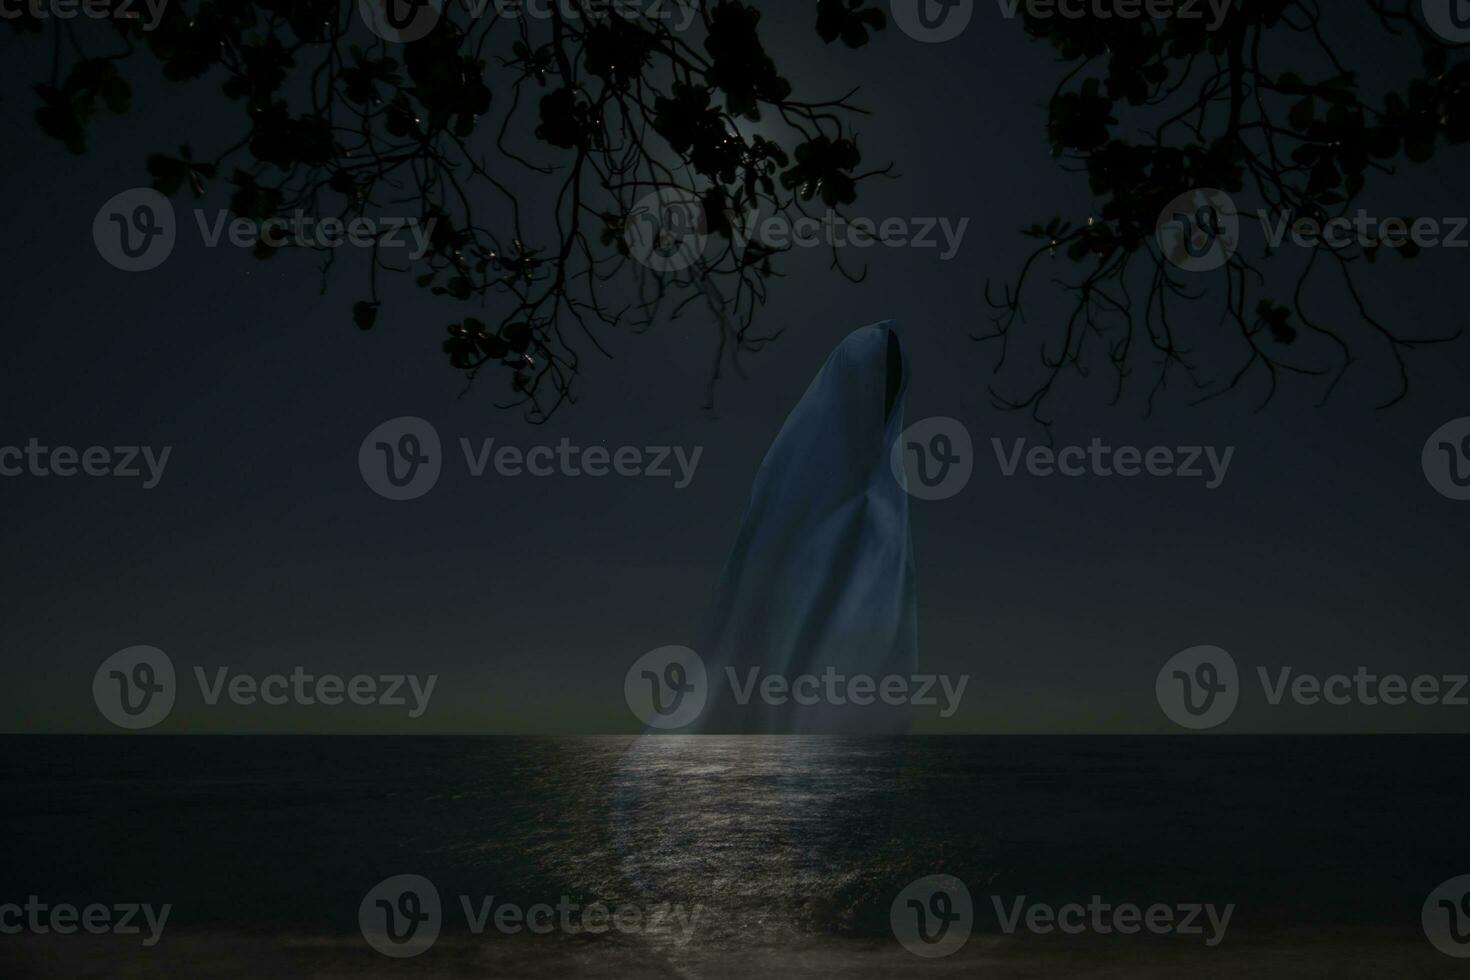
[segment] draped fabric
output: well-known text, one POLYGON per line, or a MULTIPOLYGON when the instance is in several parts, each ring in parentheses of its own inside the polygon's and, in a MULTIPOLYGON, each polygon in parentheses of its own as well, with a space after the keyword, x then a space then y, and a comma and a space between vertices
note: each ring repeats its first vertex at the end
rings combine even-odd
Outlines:
POLYGON ((711 699, 701 718, 689 731, 712 733, 885 733, 907 731, 909 709, 882 704, 841 704, 853 676, 912 675, 918 663, 915 582, 906 486, 890 466, 890 449, 902 433, 907 367, 892 321, 860 328, 840 342, 790 414, 762 462, 711 609, 695 647, 707 665, 711 699), (817 677, 819 686, 806 681, 798 691, 816 704, 773 704, 761 695, 761 684, 772 674, 791 684, 804 674, 817 677))

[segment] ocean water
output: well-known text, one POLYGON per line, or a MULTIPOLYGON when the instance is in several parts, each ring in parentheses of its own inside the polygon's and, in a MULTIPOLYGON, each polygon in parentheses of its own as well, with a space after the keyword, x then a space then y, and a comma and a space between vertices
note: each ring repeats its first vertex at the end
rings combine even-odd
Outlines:
POLYGON ((1271 975, 1351 975, 1368 965, 1427 976, 1467 965, 1429 947, 1419 921, 1426 895, 1442 881, 1470 871, 1464 808, 1467 739, 1428 737, 995 738, 651 737, 544 738, 106 737, 5 738, 0 836, 0 902, 171 904, 169 921, 156 947, 114 937, 0 935, 0 976, 147 976, 167 968, 224 976, 508 975, 711 976, 782 970, 801 975, 967 972, 986 956, 1000 975, 1031 975, 1056 954, 1069 972, 1086 965, 1121 975, 1218 966, 1250 950, 1271 975), (1234 905, 1225 941, 1207 950, 1198 937, 1006 935, 995 902, 1083 903, 1096 894, 1109 903, 1234 905), (889 916, 896 896, 912 881, 939 873, 960 879, 969 889, 975 937, 956 956, 927 960, 900 947, 889 916), (361 906, 378 883, 405 874, 431 881, 443 909, 436 945, 410 960, 375 953, 362 934, 361 906), (635 908, 643 918, 637 929, 534 935, 471 927, 488 899, 491 905, 635 908))

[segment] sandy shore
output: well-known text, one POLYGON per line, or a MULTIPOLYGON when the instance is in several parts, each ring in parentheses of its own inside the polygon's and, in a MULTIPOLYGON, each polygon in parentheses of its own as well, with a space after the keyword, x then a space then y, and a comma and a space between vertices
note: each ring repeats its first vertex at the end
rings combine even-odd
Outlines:
POLYGON ((475 980, 584 977, 637 980, 660 978, 809 977, 871 978, 957 976, 1023 980, 1079 976, 1106 978, 1189 978, 1288 977, 1296 978, 1465 977, 1470 964, 1438 953, 1421 935, 1366 931, 1358 928, 1299 930, 1257 935, 1234 934, 1216 949, 1178 940, 974 935, 959 952, 941 959, 923 960, 891 942, 821 938, 793 948, 654 948, 631 941, 579 942, 554 938, 445 936, 420 957, 396 961, 370 950, 358 935, 295 937, 284 933, 185 928, 170 929, 152 949, 118 937, 21 935, 0 937, 0 975, 13 980, 64 978, 243 980, 373 980, 410 977, 475 980))

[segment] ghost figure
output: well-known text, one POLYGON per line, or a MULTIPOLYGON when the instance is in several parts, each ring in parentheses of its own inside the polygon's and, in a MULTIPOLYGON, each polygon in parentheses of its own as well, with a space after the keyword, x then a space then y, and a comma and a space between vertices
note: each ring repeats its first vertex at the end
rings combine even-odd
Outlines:
POLYGON ((892 321, 855 330, 837 346, 790 414, 759 467, 743 519, 706 622, 695 645, 707 668, 710 699, 701 717, 684 732, 798 734, 882 734, 908 731, 910 707, 880 693, 883 677, 912 675, 918 663, 915 580, 907 490, 890 465, 891 448, 902 432, 907 368, 892 321))

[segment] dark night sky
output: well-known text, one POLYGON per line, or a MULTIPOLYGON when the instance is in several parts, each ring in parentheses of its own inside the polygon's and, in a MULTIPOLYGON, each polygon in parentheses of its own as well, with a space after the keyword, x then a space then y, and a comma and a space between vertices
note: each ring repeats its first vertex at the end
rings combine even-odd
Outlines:
MULTIPOLYGON (((110 731, 89 697, 92 672, 109 653, 137 643, 162 647, 190 679, 193 667, 440 674, 433 710, 418 723, 395 711, 204 708, 189 679, 163 731, 589 732, 637 730, 621 698, 624 670, 647 649, 689 640, 710 596, 761 455, 812 375, 846 332, 882 318, 900 321, 911 366, 908 419, 944 414, 964 421, 977 443, 976 477, 957 498, 913 503, 923 669, 973 675, 961 714, 925 730, 981 732, 1173 732, 1153 698, 1154 673, 1173 652, 1205 642, 1227 648, 1246 671, 1289 664, 1299 671, 1464 672, 1464 573, 1470 506, 1437 495, 1420 471, 1420 447, 1439 425, 1469 413, 1470 340, 1413 354, 1410 398, 1389 412, 1373 408, 1394 389, 1387 352, 1357 332, 1363 360, 1324 409, 1315 386, 1289 387, 1257 414, 1258 387, 1198 408, 1177 390, 1145 419, 1141 381, 1121 406, 1108 407, 1104 380, 1068 382, 1055 405, 1058 443, 1236 446, 1227 482, 1211 493, 1194 481, 1001 478, 989 439, 1044 438, 1026 418, 990 406, 993 357, 967 337, 984 325, 983 282, 1013 277, 1029 243, 1016 230, 1037 219, 1088 214, 1086 183, 1056 167, 1043 138, 1044 101, 1056 78, 1050 55, 984 4, 962 40, 924 46, 891 29, 863 52, 824 48, 811 29, 810 4, 768 4, 762 35, 802 94, 830 98, 859 83, 865 161, 894 161, 903 179, 864 187, 856 214, 970 218, 961 254, 943 263, 935 251, 872 249, 868 280, 853 286, 827 270, 822 252, 795 256, 763 319, 787 334, 720 389, 717 416, 699 410, 712 333, 698 312, 641 336, 611 336, 612 361, 585 347, 580 400, 539 428, 494 407, 499 378, 468 393, 438 348, 454 305, 403 287, 389 288, 380 330, 361 335, 347 317, 363 273, 344 255, 321 296, 313 256, 284 254, 265 264, 234 248, 205 249, 188 220, 171 260, 149 274, 120 273, 99 258, 89 230, 99 205, 121 189, 146 184, 145 156, 188 139, 211 150, 230 128, 210 84, 165 88, 152 61, 135 60, 133 112, 96 123, 92 152, 76 158, 35 130, 30 83, 44 77, 47 52, 4 31, 0 113, 9 232, 0 243, 8 343, 0 360, 1 444, 172 445, 164 482, 149 492, 123 480, 0 479, 0 641, 8 669, 0 693, 0 732, 110 731), (405 414, 432 420, 451 450, 460 436, 527 447, 542 443, 704 446, 698 477, 686 491, 652 480, 470 477, 456 454, 428 497, 396 504, 372 494, 357 471, 358 444, 376 424, 405 414)), ((1440 332, 1466 326, 1463 250, 1372 267, 1361 282, 1397 324, 1440 332)), ((1469 708, 1271 708, 1249 694, 1226 731, 1467 731, 1469 708)), ((1462 151, 1379 186, 1366 206, 1381 213, 1453 215, 1465 211, 1462 151)), ((1340 38, 1345 59, 1391 76, 1413 53, 1362 20, 1340 38)), ((1006 381, 1017 391, 1035 369, 1034 349, 1021 348, 1006 381)), ((1316 308, 1355 331, 1342 298, 1323 291, 1316 308)), ((1060 309, 1039 279, 1032 321, 1060 309)))

